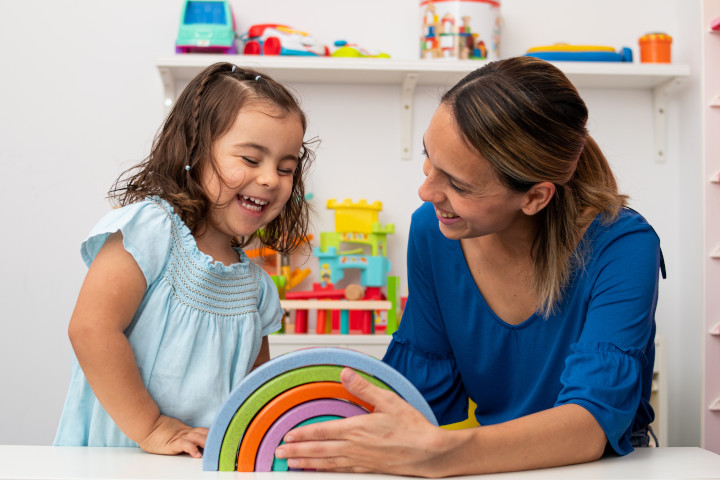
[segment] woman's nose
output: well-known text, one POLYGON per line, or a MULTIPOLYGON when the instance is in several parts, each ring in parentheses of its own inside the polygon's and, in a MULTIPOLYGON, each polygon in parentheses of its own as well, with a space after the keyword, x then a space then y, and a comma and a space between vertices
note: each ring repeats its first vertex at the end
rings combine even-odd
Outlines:
POLYGON ((428 160, 426 159, 423 165, 423 172, 426 177, 422 184, 420 186, 418 190, 418 194, 421 200, 428 202, 431 201, 433 190, 433 182, 434 176, 432 172, 432 168, 428 160))

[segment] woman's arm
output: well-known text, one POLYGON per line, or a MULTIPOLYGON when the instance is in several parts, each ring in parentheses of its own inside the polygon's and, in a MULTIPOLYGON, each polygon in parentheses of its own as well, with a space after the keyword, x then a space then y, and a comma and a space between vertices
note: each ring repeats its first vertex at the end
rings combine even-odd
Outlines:
POLYGON ((122 233, 111 234, 98 253, 90 267, 81 289, 69 326, 68 333, 79 363, 94 393, 107 412, 122 431, 145 450, 154 453, 172 454, 186 452, 196 457, 201 456, 198 446, 203 447, 207 429, 193 429, 174 419, 162 416, 157 405, 148 392, 141 378, 132 349, 124 332, 131 321, 145 294, 146 282, 142 271, 133 258, 124 248, 122 233))
POLYGON ((288 466, 295 468, 342 471, 386 473, 430 477, 523 470, 587 462, 598 459, 604 451, 606 440, 604 432, 589 412, 579 405, 565 405, 497 425, 464 430, 444 430, 429 423, 425 417, 395 394, 374 386, 350 370, 344 369, 341 376, 344 385, 352 393, 375 406, 375 412, 342 420, 318 423, 293 430, 286 435, 284 444, 277 449, 276 456, 288 459, 288 466))

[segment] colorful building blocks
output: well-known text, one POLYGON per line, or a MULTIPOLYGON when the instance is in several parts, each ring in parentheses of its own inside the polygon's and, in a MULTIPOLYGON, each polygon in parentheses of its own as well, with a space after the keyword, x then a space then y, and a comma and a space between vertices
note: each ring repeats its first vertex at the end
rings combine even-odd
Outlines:
POLYGON ((274 460, 274 452, 285 433, 297 425, 294 420, 324 417, 328 420, 370 412, 373 408, 347 392, 340 382, 340 372, 345 367, 350 367, 376 386, 394 391, 419 411, 434 425, 438 423, 427 402, 416 388, 403 376, 390 366, 371 356, 354 350, 332 347, 318 347, 298 350, 272 359, 251 372, 230 394, 218 413, 209 431, 203 455, 203 471, 266 471, 287 469, 287 465, 274 460), (341 401, 347 403, 349 407, 336 403, 341 401))

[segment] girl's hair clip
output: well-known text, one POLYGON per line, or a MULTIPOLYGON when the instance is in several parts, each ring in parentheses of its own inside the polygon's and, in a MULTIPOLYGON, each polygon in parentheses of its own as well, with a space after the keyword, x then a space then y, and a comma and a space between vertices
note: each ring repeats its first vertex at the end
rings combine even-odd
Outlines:
POLYGON ((236 65, 233 64, 232 67, 232 71, 230 72, 234 73, 236 69, 236 65))
POLYGON ((189 164, 184 167, 186 171, 189 171, 191 167, 190 166, 189 164))
POLYGON ((259 75, 255 77, 255 81, 258 81, 262 78, 261 75, 259 75))

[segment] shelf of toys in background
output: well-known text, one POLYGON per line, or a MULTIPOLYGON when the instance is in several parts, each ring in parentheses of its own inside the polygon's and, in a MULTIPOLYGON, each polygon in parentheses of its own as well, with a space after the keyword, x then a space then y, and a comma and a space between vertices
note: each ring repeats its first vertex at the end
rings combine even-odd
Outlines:
POLYGON ((387 54, 349 43, 344 40, 338 40, 329 46, 317 40, 308 33, 286 25, 274 24, 262 24, 252 25, 247 32, 238 32, 232 8, 228 1, 206 0, 185 0, 182 8, 175 52, 180 54, 193 53, 209 53, 257 55, 357 57, 390 58, 387 54))
MULTIPOLYGON (((310 269, 291 268, 290 257, 266 248, 248 250, 248 256, 255 259, 262 257, 262 264, 275 283, 281 298, 281 304, 286 312, 281 333, 307 334, 310 328, 310 318, 314 318, 314 333, 319 334, 370 334, 381 333, 392 334, 397 328, 401 314, 400 277, 389 276, 391 264, 387 256, 387 235, 394 233, 394 224, 381 225, 378 221, 379 213, 382 209, 382 203, 377 201, 370 203, 363 199, 357 202, 345 199, 342 203, 332 199, 327 201, 327 208, 335 211, 335 231, 320 232, 320 244, 313 249, 313 254, 318 260, 318 277, 311 290, 301 292, 293 289, 312 274, 310 269), (335 287, 345 279, 346 270, 357 270, 360 274, 360 284, 349 284, 343 288, 335 287)), ((309 244, 313 237, 303 240, 309 244)))

